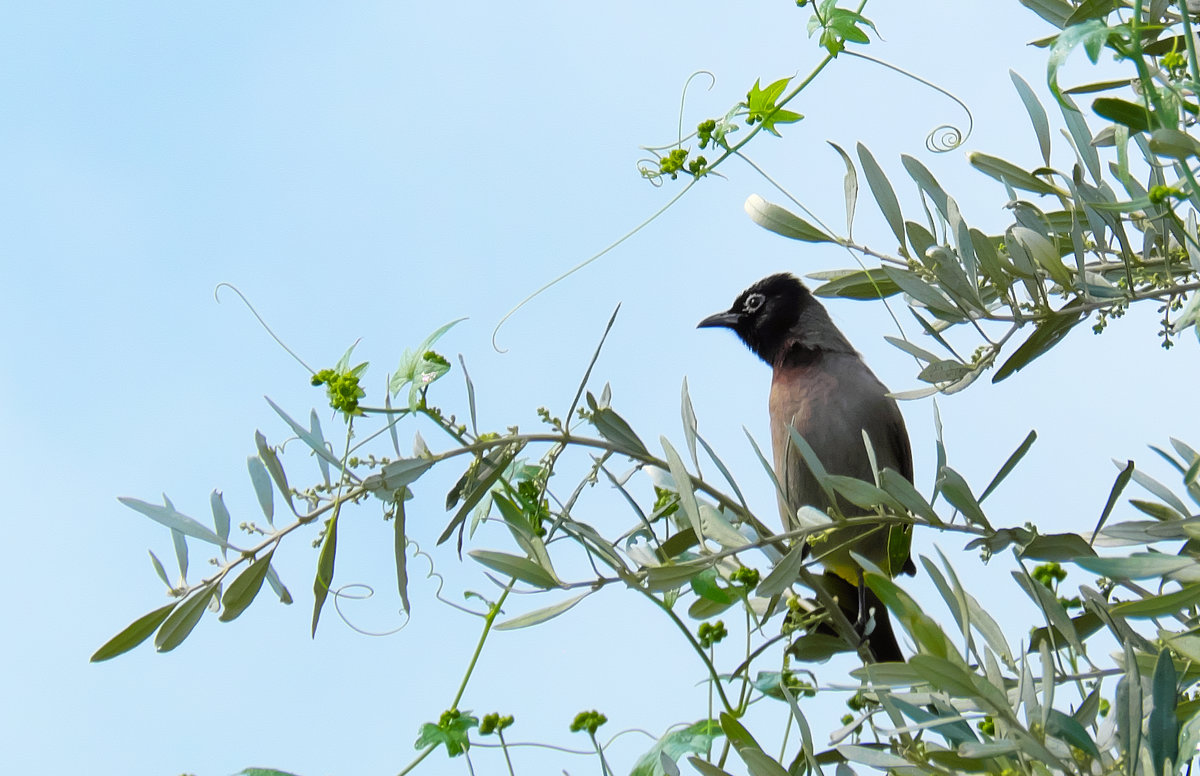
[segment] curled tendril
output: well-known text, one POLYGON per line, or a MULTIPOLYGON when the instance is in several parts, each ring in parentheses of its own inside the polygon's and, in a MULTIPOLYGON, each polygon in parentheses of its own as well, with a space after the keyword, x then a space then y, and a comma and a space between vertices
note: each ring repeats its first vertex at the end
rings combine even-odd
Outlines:
POLYGON ((219 292, 223 287, 228 288, 238 296, 264 329, 278 344, 286 352, 310 373, 315 374, 315 370, 310 367, 291 349, 273 331, 259 314, 243 293, 235 286, 227 282, 220 282, 214 289, 214 299, 220 304, 219 292))
POLYGON ((967 118, 967 127, 964 132, 954 125, 943 124, 936 127, 926 136, 926 148, 935 153, 944 153, 959 147, 966 141, 973 131, 973 116, 967 105, 959 98, 947 90, 911 72, 892 64, 863 53, 847 49, 842 53, 857 57, 892 70, 936 91, 946 96, 962 108, 967 118))
POLYGON ((653 186, 659 188, 664 185, 664 177, 661 171, 660 159, 644 158, 637 160, 636 164, 639 174, 653 186))
POLYGON ((466 613, 483 618, 487 616, 487 612, 479 612, 450 600, 442 596, 442 591, 445 581, 443 576, 435 571, 434 562, 432 556, 420 549, 419 545, 409 537, 406 544, 414 549, 413 559, 423 557, 429 565, 429 570, 425 579, 436 578, 437 582, 436 598, 443 603, 466 613))
POLYGON ((925 143, 927 150, 936 153, 943 153, 959 147, 965 139, 960 129, 952 125, 945 124, 937 126, 927 135, 925 143))
POLYGON ((716 83, 715 75, 711 72, 706 70, 700 70, 691 74, 685 83, 681 93, 677 135, 679 139, 678 142, 681 146, 684 140, 683 133, 683 126, 686 102, 687 96, 687 92, 693 80, 699 76, 708 76, 710 83, 706 91, 711 91, 714 87, 716 83))
MULTIPOLYGON (((411 614, 401 608, 400 612, 403 617, 403 622, 392 630, 378 631, 371 631, 355 624, 341 607, 341 601, 364 601, 373 597, 375 593, 373 587, 364 583, 351 583, 329 590, 333 597, 335 609, 341 620, 353 631, 366 636, 383 637, 393 635, 404 629, 411 621, 411 614)), ((445 581, 443 576, 435 571, 433 558, 419 547, 415 541, 408 539, 408 546, 413 549, 412 561, 422 556, 430 567, 425 579, 436 579, 437 587, 435 594, 436 599, 445 604, 466 613, 483 618, 488 613, 476 611, 442 596, 445 581)))
POLYGON ((371 586, 364 583, 351 583, 329 590, 334 598, 335 609, 342 620, 350 629, 361 635, 381 637, 393 635, 407 626, 411 620, 410 614, 401 610, 405 619, 400 625, 390 630, 377 632, 367 630, 351 622, 347 614, 342 610, 341 599, 352 601, 365 601, 374 596, 374 590, 371 586))

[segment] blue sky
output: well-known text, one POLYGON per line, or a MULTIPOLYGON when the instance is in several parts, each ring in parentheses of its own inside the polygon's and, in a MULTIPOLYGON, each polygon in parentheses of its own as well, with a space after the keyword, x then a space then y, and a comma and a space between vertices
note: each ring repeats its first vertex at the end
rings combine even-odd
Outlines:
MULTIPOLYGON (((678 399, 686 375, 703 431, 767 515, 774 502, 741 429, 765 441, 767 371, 730 336, 693 328, 756 278, 782 269, 800 273, 849 266, 839 249, 789 243, 754 226, 741 210, 747 195, 783 198, 747 166, 729 165, 627 244, 530 303, 497 333, 505 354, 490 344, 498 319, 535 287, 615 240, 662 205, 682 183, 655 189, 638 177, 639 146, 669 143, 676 133, 681 85, 698 69, 715 73, 715 87, 689 91, 684 126, 726 111, 753 83, 805 72, 820 56, 804 31, 809 12, 784 1, 738 7, 714 3, 501 4, 36 2, 0 7, 0 256, 4 269, 0 427, 6 431, 8 630, 0 645, 0 771, 226 774, 256 764, 308 774, 394 774, 412 757, 417 728, 449 704, 477 634, 478 622, 432 601, 431 582, 416 586, 414 619, 402 633, 381 639, 359 635, 327 610, 315 641, 308 637, 314 555, 306 540, 285 544, 275 562, 298 603, 284 608, 264 596, 233 625, 207 619, 175 653, 157 656, 149 645, 100 666, 86 662, 93 650, 135 617, 166 602, 144 551, 173 556, 166 531, 117 503, 117 495, 155 501, 164 490, 181 510, 204 519, 210 490, 221 488, 236 520, 261 520, 244 468, 258 428, 277 444, 288 432, 261 397, 265 394, 300 418, 323 397, 230 293, 213 300, 217 283, 234 283, 289 345, 314 367, 329 366, 357 339, 371 401, 403 351, 446 320, 470 316, 439 343, 446 354, 464 354, 478 391, 482 426, 536 428, 539 404, 563 413, 613 306, 623 307, 592 382, 613 384, 614 404, 646 439, 681 439, 678 399)), ((961 150, 936 156, 923 149, 926 132, 963 114, 943 97, 862 60, 841 58, 795 106, 807 119, 753 145, 752 157, 830 224, 842 224, 841 162, 824 141, 869 145, 910 207, 916 206, 898 154, 920 157, 981 229, 1003 226, 1003 188, 969 170, 962 151, 978 149, 1034 166, 1037 146, 1007 72, 1013 67, 1044 95, 1044 52, 1024 44, 1051 29, 1017 3, 939 0, 919 4, 872 3, 866 10, 884 39, 868 51, 937 82, 971 105, 976 131, 961 150)), ((983 383, 939 402, 952 462, 981 488, 1030 428, 1041 438, 1009 485, 989 500, 993 523, 1082 531, 1093 526, 1115 473, 1109 459, 1135 457, 1157 471, 1144 446, 1176 435, 1200 445, 1195 418, 1180 415, 1170 398, 1196 379, 1194 339, 1165 354, 1157 344, 1154 311, 1137 311, 1100 338, 1081 330, 1053 355, 997 387, 983 383)), ((703 715, 698 666, 678 659, 683 644, 636 596, 608 591, 545 627, 505 634, 489 650, 463 707, 516 714, 520 739, 571 742, 565 727, 579 709, 603 709, 614 728, 662 728, 703 715)), ((370 583, 379 593, 351 616, 368 631, 396 626, 388 529, 371 506, 343 525, 338 581, 370 583)), ((894 391, 916 387, 913 363, 881 339, 894 331, 881 305, 834 303, 833 317, 894 391)), ((953 537, 931 537, 972 580, 1002 616, 1029 617, 999 558, 986 568, 953 537)), ((928 491, 933 471, 932 404, 905 404, 921 487, 928 491)), ((428 546, 444 526, 441 481, 433 477, 408 515, 415 536, 428 546)), ((439 554, 450 596, 487 586, 474 567, 439 554)), ((864 189, 855 234, 886 249, 892 239, 864 189)), ((466 407, 457 368, 441 388, 446 406, 466 407)), ((583 773, 592 763, 553 758, 543 761, 583 773)), ((632 735, 617 748, 629 757, 648 745, 632 735)), ((428 766, 426 772, 463 772, 456 763, 428 766)), ((918 578, 914 594, 937 596, 918 578)), ((193 570, 208 556, 193 546, 193 570)))

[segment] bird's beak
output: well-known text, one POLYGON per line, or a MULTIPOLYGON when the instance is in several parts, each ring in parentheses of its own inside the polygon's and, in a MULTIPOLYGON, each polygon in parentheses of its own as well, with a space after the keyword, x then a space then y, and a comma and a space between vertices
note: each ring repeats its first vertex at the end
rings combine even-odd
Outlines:
POLYGON ((697 328, 713 327, 736 328, 741 319, 740 313, 729 311, 712 315, 702 320, 697 326, 697 328))

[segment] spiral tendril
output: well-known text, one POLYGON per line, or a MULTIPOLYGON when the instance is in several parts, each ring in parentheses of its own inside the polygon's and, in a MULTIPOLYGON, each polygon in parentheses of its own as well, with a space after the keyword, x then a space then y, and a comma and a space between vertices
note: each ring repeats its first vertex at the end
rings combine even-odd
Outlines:
POLYGON ((968 118, 965 132, 952 124, 943 124, 934 128, 926 137, 926 148, 934 153, 945 153, 961 146, 973 132, 973 115, 963 100, 947 90, 916 74, 885 61, 863 53, 846 49, 843 53, 865 60, 892 70, 944 95, 960 106, 968 118))

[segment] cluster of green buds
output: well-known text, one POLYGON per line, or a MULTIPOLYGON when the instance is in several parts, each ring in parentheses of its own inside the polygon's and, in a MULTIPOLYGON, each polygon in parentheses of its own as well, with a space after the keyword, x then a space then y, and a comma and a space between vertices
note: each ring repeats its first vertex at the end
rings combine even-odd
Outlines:
POLYGON ((713 623, 701 623, 698 629, 698 637, 702 647, 709 648, 720 641, 729 634, 722 620, 718 620, 713 623))
POLYGON ((498 713, 490 713, 483 717, 479 727, 480 734, 485 735, 498 734, 513 724, 514 720, 513 716, 509 715, 502 716, 498 713))
POLYGON ((316 373, 311 379, 311 384, 315 386, 326 385, 330 405, 336 410, 343 412, 348 415, 362 415, 357 402, 365 395, 365 391, 359 385, 360 368, 344 372, 339 372, 332 369, 324 369, 316 373))
POLYGON ((586 730, 589 734, 594 736, 599 727, 607 722, 607 717, 603 714, 595 710, 591 710, 578 713, 569 727, 572 733, 586 730))

